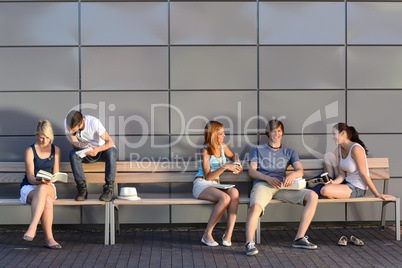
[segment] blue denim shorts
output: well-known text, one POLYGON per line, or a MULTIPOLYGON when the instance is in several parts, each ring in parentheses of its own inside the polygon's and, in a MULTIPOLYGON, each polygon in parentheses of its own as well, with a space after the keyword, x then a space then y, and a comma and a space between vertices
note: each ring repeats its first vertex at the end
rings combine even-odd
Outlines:
MULTIPOLYGON (((317 186, 313 187, 312 188, 308 186, 308 184, 307 182, 306 189, 309 189, 317 193, 317 194, 320 200, 321 199, 325 199, 321 194, 321 192, 320 194, 321 188, 326 184, 318 184, 317 186)), ((320 174, 314 177, 313 178, 313 179, 317 178, 321 178, 321 172, 320 174)), ((330 179, 333 180, 333 178, 329 176, 330 179)))
POLYGON ((350 197, 351 198, 355 198, 364 196, 366 194, 366 190, 361 189, 352 185, 352 184, 348 182, 344 183, 352 190, 350 197))

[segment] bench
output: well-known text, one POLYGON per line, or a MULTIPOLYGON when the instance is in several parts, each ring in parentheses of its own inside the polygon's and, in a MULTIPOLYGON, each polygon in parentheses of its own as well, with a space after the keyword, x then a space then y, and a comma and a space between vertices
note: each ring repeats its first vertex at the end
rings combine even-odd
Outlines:
MULTIPOLYGON (((117 161, 117 173, 115 187, 115 195, 118 195, 118 189, 121 184, 156 184, 165 183, 169 184, 169 190, 175 184, 188 184, 190 189, 195 175, 198 170, 199 162, 189 162, 187 167, 184 163, 172 162, 139 162, 117 161)), ((118 213, 118 207, 125 205, 210 205, 214 203, 203 200, 198 200, 191 197, 185 197, 173 198, 169 191, 169 197, 165 198, 144 198, 134 201, 116 199, 111 202, 103 202, 96 199, 88 199, 83 202, 78 202, 73 199, 59 199, 55 201, 55 205, 105 205, 105 244, 115 244, 115 232, 119 230, 118 213)), ((319 199, 319 204, 338 203, 351 203, 382 202, 382 210, 380 220, 381 228, 385 227, 385 206, 390 203, 395 203, 395 232, 396 240, 400 240, 400 199, 396 197, 386 201, 368 195, 360 198, 346 199, 319 199)), ((370 176, 374 181, 377 180, 383 181, 383 193, 388 193, 388 186, 390 177, 389 172, 389 164, 387 158, 369 158, 368 161, 370 176)), ((4 162, 0 164, 0 183, 10 183, 19 184, 23 178, 25 170, 24 163, 4 162)), ((104 183, 104 163, 95 163, 93 164, 84 164, 84 169, 86 173, 87 183, 104 183)), ((244 165, 245 172, 239 176, 227 171, 221 175, 221 179, 222 183, 232 183, 236 184, 241 183, 248 185, 246 195, 248 196, 252 186, 252 182, 247 173, 247 166, 244 165)), ((304 170, 304 178, 309 179, 323 171, 323 161, 318 159, 301 159, 304 170)), ((74 183, 69 163, 61 163, 60 171, 69 173, 69 183, 74 183)), ((22 205, 18 199, 0 199, 0 205, 22 205)), ((256 233, 256 242, 260 244, 260 221, 256 233)), ((248 204, 250 199, 246 197, 241 197, 239 204, 248 204)), ((283 202, 276 200, 272 200, 271 204, 282 204, 283 202)), ((289 172, 293 169, 290 167, 289 172)), ((76 194, 75 190, 72 195, 76 194)))
MULTIPOLYGON (((19 192, 20 186, 25 174, 25 162, 0 162, 0 185, 9 184, 14 184, 17 198, 9 199, 0 198, 0 206, 25 206, 19 199, 19 192)), ((74 198, 77 192, 74 187, 74 192, 71 193, 72 198, 66 199, 57 199, 53 202, 55 206, 75 206, 98 205, 105 206, 105 230, 104 243, 108 246, 110 237, 109 233, 110 223, 109 221, 110 217, 109 213, 111 210, 108 206, 112 206, 112 202, 99 201, 98 197, 99 193, 95 198, 95 194, 90 194, 87 200, 78 202, 74 200, 74 198)), ((88 185, 90 183, 104 184, 104 164, 84 164, 84 169, 87 173, 86 176, 88 185)), ((70 164, 69 162, 62 162, 60 165, 60 172, 68 173, 68 183, 75 183, 70 164)), ((56 183, 56 187, 62 183, 56 183)))
MULTIPOLYGON (((199 167, 199 161, 191 162, 186 167, 183 163, 173 162, 165 162, 164 164, 159 162, 117 162, 118 175, 116 177, 116 185, 123 184, 148 184, 167 183, 170 185, 180 183, 193 183, 193 179, 199 167)), ((124 205, 209 205, 213 202, 191 198, 173 198, 169 196, 168 198, 143 198, 133 201, 119 199, 115 199, 110 207, 110 235, 110 243, 114 245, 116 229, 119 232, 119 227, 118 216, 114 214, 118 212, 118 207, 124 205)), ((376 202, 382 202, 381 223, 383 229, 385 225, 385 206, 390 203, 395 203, 395 210, 396 240, 400 240, 400 199, 395 197, 390 200, 384 201, 380 198, 367 195, 363 197, 350 199, 319 199, 319 204, 338 203, 353 203, 376 202)), ((369 158, 368 162, 371 180, 383 180, 383 193, 388 193, 388 186, 390 177, 389 172, 389 164, 387 158, 369 158)), ((318 159, 301 159, 304 170, 304 178, 310 179, 323 171, 323 161, 318 159)), ((243 165, 245 170, 240 176, 235 175, 231 172, 226 172, 220 176, 222 183, 248 183, 248 195, 252 186, 252 179, 249 178, 246 165, 243 165)), ((260 221, 256 233, 256 242, 260 244, 260 221)), ((248 204, 250 199, 245 197, 240 197, 239 204, 248 204)), ((272 200, 271 204, 282 204, 283 202, 276 200, 272 200)), ((288 172, 292 172, 292 167, 290 167, 288 172)))

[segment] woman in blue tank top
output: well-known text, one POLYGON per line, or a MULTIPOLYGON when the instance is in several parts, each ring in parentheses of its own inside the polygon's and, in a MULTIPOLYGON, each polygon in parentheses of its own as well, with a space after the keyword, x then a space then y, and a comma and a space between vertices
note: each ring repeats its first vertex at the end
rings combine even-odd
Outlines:
POLYGON ((36 176, 39 170, 44 170, 51 173, 55 173, 59 172, 60 158, 60 149, 56 146, 52 144, 54 138, 51 123, 47 120, 43 120, 38 122, 35 134, 37 142, 28 147, 25 153, 25 159, 26 173, 22 183, 20 191, 21 196, 20 199, 22 203, 27 204, 31 206, 32 217, 28 229, 22 238, 26 241, 32 241, 36 234, 37 226, 40 219, 45 238, 45 247, 52 249, 60 249, 62 248, 54 239, 52 231, 53 213, 53 202, 56 198, 56 190, 52 179, 49 183, 43 179, 37 181, 36 176))
POLYGON ((225 135, 223 125, 215 121, 211 121, 205 126, 204 137, 204 146, 201 150, 200 168, 194 179, 193 188, 193 196, 198 199, 208 200, 216 203, 208 222, 207 227, 200 241, 208 246, 216 246, 220 245, 214 239, 212 235, 212 231, 219 220, 227 210, 227 228, 222 238, 222 244, 225 246, 231 246, 231 239, 237 215, 237 211, 239 200, 239 194, 237 188, 221 189, 213 187, 221 182, 219 177, 225 170, 229 170, 235 173, 239 174, 243 171, 238 157, 229 149, 223 141, 225 135), (237 163, 231 164, 226 163, 226 157, 237 163))

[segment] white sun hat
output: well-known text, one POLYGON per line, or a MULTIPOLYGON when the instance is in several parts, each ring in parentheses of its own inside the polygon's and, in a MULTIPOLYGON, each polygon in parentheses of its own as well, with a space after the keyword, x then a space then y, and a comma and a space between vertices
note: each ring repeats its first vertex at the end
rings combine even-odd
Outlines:
POLYGON ((134 187, 122 187, 120 190, 120 196, 119 194, 118 199, 129 200, 139 200, 142 198, 138 197, 136 188, 134 187))

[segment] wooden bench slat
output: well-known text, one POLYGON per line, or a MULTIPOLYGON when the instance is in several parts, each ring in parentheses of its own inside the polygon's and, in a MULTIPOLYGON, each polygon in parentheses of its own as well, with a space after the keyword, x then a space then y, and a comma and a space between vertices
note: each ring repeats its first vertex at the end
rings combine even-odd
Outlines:
POLYGON ((23 162, 0 162, 0 172, 25 172, 25 163, 23 162))
MULTIPOLYGON (((116 205, 177 205, 190 205, 211 204, 215 203, 210 201, 205 200, 201 200, 192 198, 145 198, 138 200, 130 200, 116 199, 112 202, 116 205)), ((373 196, 367 196, 363 197, 344 199, 319 199, 318 202, 321 203, 351 203, 374 202, 383 202, 384 200, 380 198, 377 198, 373 196)), ((240 198, 239 201, 240 204, 249 204, 249 198, 240 198)), ((273 200, 269 203, 274 204, 287 204, 279 200, 273 200)), ((393 197, 386 201, 395 201, 397 197, 393 197)))
MULTIPOLYGON (((14 173, 12 172, 21 173, 25 173, 25 163, 23 162, 0 162, 0 173, 4 172, 9 173, 14 173)), ((84 170, 86 172, 97 172, 104 171, 105 169, 105 164, 102 162, 95 162, 97 163, 89 164, 83 164, 84 170)), ((70 163, 68 162, 61 162, 60 165, 60 172, 70 173, 72 172, 70 163)))
MULTIPOLYGON (((106 201, 101 201, 98 199, 87 199, 84 201, 76 201, 73 199, 56 199, 53 204, 56 205, 75 205, 79 206, 86 205, 105 205, 106 201)), ((18 199, 0 199, 0 206, 8 205, 9 206, 14 206, 25 205, 18 199)))
MULTIPOLYGON (((367 158, 368 167, 371 169, 389 169, 389 162, 388 158, 367 158)), ((300 162, 302 163, 303 169, 308 170, 323 170, 323 160, 321 159, 301 159, 300 162)), ((288 170, 294 170, 292 166, 289 166, 288 170)))
MULTIPOLYGON (((118 173, 116 177, 116 182, 119 183, 188 183, 193 182, 196 172, 176 173, 152 173, 152 175, 149 173, 118 173)), ((250 182, 251 180, 246 172, 240 175, 236 175, 230 172, 226 172, 220 176, 222 182, 250 182)))
MULTIPOLYGON (((136 200, 130 200, 116 199, 112 202, 116 205, 135 205, 133 204, 140 205, 199 205, 203 204, 207 205, 214 204, 214 202, 209 201, 205 200, 201 200, 192 198, 142 198, 144 199, 136 200)), ((249 198, 240 198, 239 201, 240 204, 248 204, 249 202, 249 198)))
MULTIPOLYGON (((117 171, 120 172, 191 172, 197 172, 199 168, 199 161, 181 162, 182 161, 174 162, 151 162, 121 161, 117 161, 117 171)), ((12 173, 13 172, 25 172, 25 166, 24 162, 0 162, 0 172, 12 173)), ((306 170, 323 170, 323 159, 301 159, 302 166, 306 170)), ((388 158, 368 158, 368 165, 370 169, 389 169, 389 162, 388 158)), ((102 162, 95 162, 97 163, 83 165, 85 172, 101 172, 105 170, 105 164, 102 162)), ((70 173, 71 171, 71 167, 69 162, 60 162, 60 171, 70 173)), ((243 163, 243 167, 246 171, 248 168, 247 163, 243 163)), ((294 169, 290 166, 288 170, 292 170, 294 169)))
POLYGON ((130 161, 124 162, 126 161, 121 161, 117 166, 117 170, 123 172, 197 172, 199 168, 199 162, 197 161, 184 162, 180 161, 174 162, 158 162, 138 161, 134 161, 130 162, 130 161))
POLYGON ((5 206, 3 205, 12 206, 16 206, 25 205, 18 199, 0 199, 0 206, 5 206))
POLYGON ((389 159, 387 158, 367 158, 369 168, 384 168, 389 169, 389 159))
POLYGON ((98 199, 87 199, 84 201, 76 201, 73 199, 57 199, 54 201, 54 205, 75 205, 79 206, 88 205, 105 205, 106 203, 105 201, 101 201, 98 199))
MULTIPOLYGON (((139 200, 128 200, 116 199, 112 202, 117 205, 130 205, 134 204, 143 205, 182 205, 186 204, 190 205, 203 204, 213 204, 213 202, 205 200, 201 200, 192 198, 144 198, 139 200)), ((374 202, 383 202, 383 199, 372 196, 365 196, 360 198, 340 199, 319 199, 318 202, 321 203, 351 203, 374 202)), ((88 199, 84 201, 76 201, 73 199, 58 199, 54 201, 54 205, 74 205, 78 206, 87 205, 105 205, 105 202, 97 199, 88 199)), ((18 206, 23 205, 19 199, 0 199, 0 206, 5 205, 14 206, 18 206)), ((249 204, 249 198, 240 198, 239 201, 240 204, 249 204)), ((278 204, 285 203, 281 201, 277 200, 271 200, 271 204, 278 204)), ((386 201, 395 201, 397 197, 393 197, 386 201)))
MULTIPOLYGON (((381 202, 385 201, 381 198, 379 198, 372 196, 365 196, 363 197, 356 198, 340 199, 319 199, 318 202, 321 203, 352 203, 371 202, 381 202)), ((396 197, 393 197, 386 201, 396 201, 396 197)))
MULTIPOLYGON (((188 172, 184 173, 178 172, 170 172, 168 173, 146 173, 118 173, 116 176, 116 182, 119 183, 185 183, 192 182, 197 172, 188 172)), ((248 175, 247 170, 240 175, 235 175, 230 172, 226 172, 221 175, 221 182, 225 183, 228 182, 250 182, 253 180, 248 175)), ((0 173, 0 184, 4 183, 6 184, 21 183, 25 173, 0 173)), ((370 176, 372 180, 389 180, 389 170, 374 170, 370 169, 370 176)), ((104 173, 86 173, 87 183, 104 183, 104 173)), ((304 178, 310 179, 321 173, 316 170, 313 171, 309 170, 304 170, 304 178)), ((74 183, 74 178, 72 173, 68 173, 68 183, 74 183)))
POLYGON ((0 184, 3 183, 10 183, 12 184, 21 183, 25 175, 25 173, 0 173, 0 184))
MULTIPOLYGON (((369 175, 372 180, 389 180, 390 176, 390 174, 388 169, 369 169, 369 175)), ((303 178, 307 179, 307 180, 312 178, 324 172, 323 169, 319 170, 306 170, 305 168, 303 178)), ((286 173, 288 174, 291 172, 290 171, 286 173)))
POLYGON ((369 171, 369 175, 372 180, 389 180, 390 178, 390 174, 389 170, 383 170, 377 169, 379 170, 371 169, 369 171))
MULTIPOLYGON (((0 173, 0 184, 12 184, 21 183, 25 175, 25 173, 0 173)), ((88 173, 90 174, 86 174, 87 182, 88 183, 105 183, 105 177, 104 173, 88 173)), ((75 183, 74 177, 72 173, 68 173, 68 182, 66 183, 75 183)), ((60 184, 59 182, 56 184, 60 184)))
MULTIPOLYGON (((123 172, 180 172, 184 171, 189 172, 197 172, 199 168, 199 161, 181 162, 182 161, 174 162, 161 162, 131 161, 120 161, 117 165, 117 170, 123 172)), ((301 162, 304 169, 309 170, 323 170, 323 159, 300 159, 301 162)), ((389 162, 387 158, 368 158, 368 162, 369 168, 389 168, 389 162)), ((247 161, 243 161, 243 168, 248 171, 248 165, 247 161)), ((287 170, 294 170, 291 166, 287 170)))

